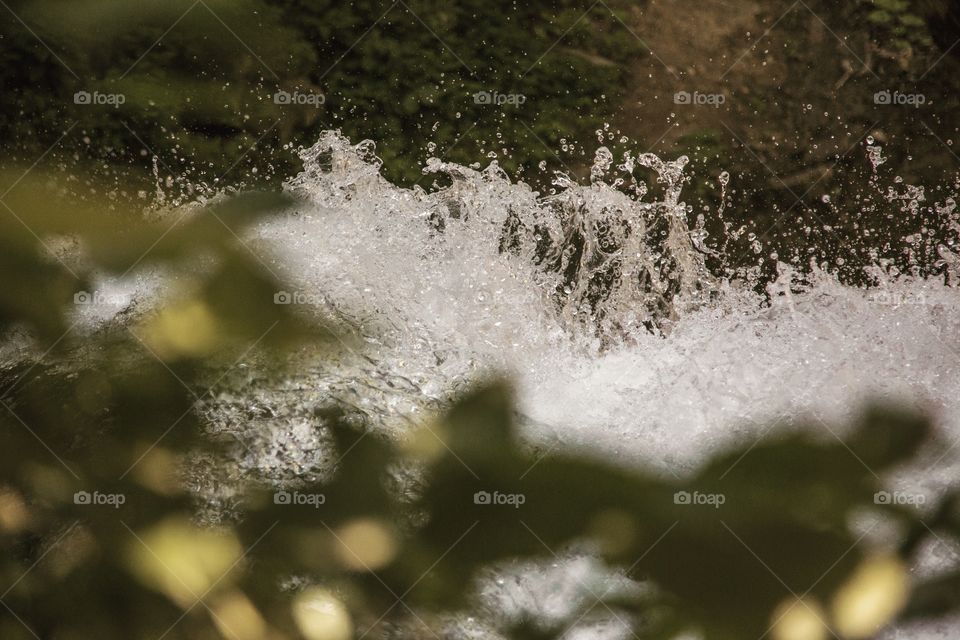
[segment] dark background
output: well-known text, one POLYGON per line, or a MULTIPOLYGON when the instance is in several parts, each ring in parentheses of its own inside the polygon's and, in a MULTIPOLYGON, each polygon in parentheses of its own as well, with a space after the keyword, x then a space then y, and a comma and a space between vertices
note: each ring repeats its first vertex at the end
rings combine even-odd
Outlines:
POLYGON ((4 163, 50 165, 83 188, 151 204, 188 201, 204 190, 275 185, 298 172, 297 147, 311 144, 322 129, 339 128, 354 141, 373 139, 391 181, 432 186, 420 170, 429 155, 466 164, 497 159, 513 176, 546 191, 553 169, 586 178, 599 138, 614 150, 692 156, 687 199, 716 238, 726 234, 714 211, 720 200, 717 176, 726 169, 732 175, 726 221, 738 235, 727 262, 772 273, 778 259, 806 269, 812 259, 838 270, 844 280, 863 281, 862 267, 884 259, 902 270, 938 274, 938 246, 956 241, 952 224, 934 205, 955 193, 957 176, 958 4, 915 0, 671 2, 667 0, 552 1, 532 2, 418 0, 334 2, 318 0, 186 0, 128 3, 117 0, 19 0, 3 4, 0 31, 0 138, 4 163), (886 193, 897 177, 925 188, 925 201, 914 211, 886 193), (865 147, 869 135, 886 148, 881 177, 872 185, 865 147), (123 104, 75 105, 77 91, 124 96, 123 104), (722 104, 676 104, 676 92, 722 97, 722 104), (875 94, 922 96, 923 104, 876 104, 875 94), (477 104, 477 92, 523 97, 503 104, 477 104), (275 104, 277 91, 313 98, 310 104, 275 104))

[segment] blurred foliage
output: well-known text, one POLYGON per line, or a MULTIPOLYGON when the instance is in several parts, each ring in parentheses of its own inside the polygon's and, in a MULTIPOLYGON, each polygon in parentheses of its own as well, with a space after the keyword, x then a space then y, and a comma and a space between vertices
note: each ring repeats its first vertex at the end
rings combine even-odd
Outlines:
POLYGON ((338 462, 330 479, 277 488, 251 476, 236 487, 241 514, 216 526, 199 526, 195 509, 204 489, 187 485, 185 473, 197 455, 220 456, 225 444, 205 428, 211 378, 242 360, 278 381, 297 352, 334 349, 330 334, 273 300, 281 286, 239 239, 245 225, 290 203, 272 194, 252 194, 179 211, 152 223, 101 200, 71 206, 53 181, 14 176, 0 241, 9 286, 3 289, 1 324, 9 355, 0 382, 0 638, 15 640, 202 638, 344 640, 355 637, 458 637, 467 631, 444 631, 452 613, 490 617, 477 598, 478 579, 521 560, 550 563, 574 550, 590 553, 613 572, 638 581, 637 589, 586 591, 565 619, 507 618, 494 622, 506 638, 552 638, 611 617, 629 626, 638 638, 668 639, 688 631, 712 640, 764 636, 780 640, 871 637, 900 613, 913 620, 958 611, 957 576, 949 573, 912 585, 906 568, 929 541, 960 537, 960 502, 950 493, 926 513, 883 496, 882 475, 911 461, 937 440, 926 419, 891 407, 872 409, 840 437, 816 437, 817 427, 793 429, 716 455, 688 478, 674 479, 640 468, 559 451, 537 452, 519 441, 509 387, 495 381, 453 401, 449 412, 396 441, 356 428, 348 413, 317 405, 314 429, 328 433, 338 462), (165 272, 156 305, 141 303, 94 330, 77 328, 76 316, 97 274, 143 273, 148 266, 165 272), (866 513, 894 534, 876 537, 852 523, 866 513))
MULTIPOLYGON (((227 0, 7 0, 0 32, 3 159, 24 165, 0 177, 0 265, 7 277, 0 294, 5 367, 0 378, 0 639, 309 638, 439 636, 453 611, 494 619, 508 638, 551 638, 611 616, 627 623, 638 638, 671 638, 688 631, 719 640, 770 635, 777 640, 869 637, 898 614, 909 620, 957 612, 960 580, 954 570, 912 585, 905 570, 932 536, 960 536, 960 504, 952 493, 927 513, 877 500, 883 472, 911 461, 934 438, 925 420, 888 407, 870 412, 840 440, 815 438, 816 427, 722 452, 685 480, 566 453, 538 453, 519 442, 508 386, 495 382, 453 402, 450 412, 397 443, 355 428, 349 414, 318 405, 314 428, 331 435, 338 462, 331 480, 278 488, 252 477, 236 488, 241 515, 216 527, 199 525, 192 462, 203 456, 224 461, 226 444, 207 428, 210 381, 233 365, 251 362, 276 381, 296 354, 336 349, 331 333, 273 300, 283 283, 240 240, 247 225, 290 202, 270 192, 215 199, 148 221, 122 202, 145 194, 143 167, 153 168, 159 195, 263 177, 290 176, 282 146, 310 142, 320 128, 341 127, 351 138, 374 138, 390 178, 414 182, 423 155, 464 162, 494 151, 512 172, 552 157, 561 135, 584 144, 619 101, 628 63, 644 50, 621 21, 631 2, 581 4, 566 0, 532 3, 227 0), (491 569, 530 560, 549 564, 572 549, 588 549, 613 572, 636 580, 643 588, 588 593, 564 620, 499 619, 482 609, 476 585, 491 569), (98 275, 146 276, 163 274, 157 300, 132 306, 95 331, 78 330, 77 314, 96 304, 98 275), (900 534, 877 542, 850 525, 852 517, 874 513, 900 534), (71 158, 94 161, 103 183, 69 167, 71 158), (43 179, 28 175, 39 157, 61 168, 43 179), (474 99, 482 93, 524 97, 499 106, 474 99), (277 92, 317 99, 277 101, 277 92)), ((904 2, 876 3, 891 21, 871 12, 869 21, 909 40, 916 31, 904 2)), ((681 142, 708 160, 725 148, 716 131, 681 142)))
POLYGON ((419 166, 433 153, 464 163, 496 151, 507 169, 514 171, 552 157, 561 136, 584 140, 607 119, 626 81, 626 64, 644 52, 617 13, 631 3, 621 0, 596 4, 587 12, 574 0, 529 3, 423 0, 385 4, 371 0, 346 3, 323 0, 148 0, 134 4, 117 0, 10 0, 0 27, 1 138, 8 156, 30 163, 55 144, 54 158, 101 161, 99 174, 137 180, 153 162, 167 192, 189 191, 199 183, 209 187, 290 177, 298 168, 286 145, 313 144, 320 129, 340 128, 353 139, 375 138, 389 178, 410 183, 420 178, 419 166), (484 92, 492 98, 485 103, 474 96, 484 92))
POLYGON ((910 0, 861 0, 868 12, 866 17, 871 26, 879 32, 881 40, 891 42, 897 49, 906 50, 918 45, 927 47, 934 44, 927 26, 927 21, 919 4, 910 0))
MULTIPOLYGON (((321 81, 330 97, 328 104, 348 135, 383 141, 379 153, 385 159, 388 176, 411 180, 417 177, 419 160, 429 154, 427 144, 432 141, 445 159, 473 163, 484 153, 496 152, 507 170, 528 169, 541 160, 552 159, 562 136, 585 140, 610 116, 627 78, 627 64, 645 51, 617 13, 631 2, 596 3, 586 11, 582 3, 567 0, 529 3, 497 2, 445 2, 441 0, 417 0, 397 5, 321 81), (478 103, 477 93, 501 97, 507 104, 478 103)), ((298 0, 289 14, 303 25, 308 41, 322 43, 318 53, 321 60, 332 60, 354 43, 358 30, 357 15, 363 28, 384 11, 380 2, 354 2, 354 12, 320 10, 317 2, 298 0)))
MULTIPOLYGON (((89 195, 91 173, 112 184, 106 192, 115 199, 183 203, 234 187, 271 187, 301 170, 295 148, 314 143, 320 130, 339 128, 354 141, 373 139, 387 178, 402 185, 433 183, 420 169, 429 155, 461 163, 487 163, 494 155, 511 176, 547 192, 555 169, 584 179, 599 138, 616 153, 651 148, 665 156, 690 155, 692 183, 684 198, 694 207, 718 209, 717 173, 725 169, 732 177, 726 221, 706 213, 706 227, 714 239, 725 233, 725 225, 745 230, 731 260, 738 270, 757 269, 770 279, 782 260, 803 272, 814 258, 850 283, 866 284, 863 267, 881 259, 903 272, 942 275, 938 244, 952 245, 955 234, 934 205, 954 196, 954 73, 949 55, 960 31, 959 4, 924 0, 865 0, 852 3, 809 2, 810 12, 782 1, 763 8, 761 24, 778 25, 763 37, 775 40, 787 75, 773 82, 748 78, 745 59, 724 79, 730 112, 664 140, 658 123, 635 105, 638 88, 652 101, 668 102, 685 71, 661 66, 634 33, 644 16, 644 0, 500 2, 276 0, 148 0, 133 4, 115 0, 11 0, 0 6, 0 115, 0 165, 38 163, 57 170, 76 195, 89 195), (876 198, 858 138, 870 133, 892 149, 884 169, 907 185, 924 185, 927 202, 920 219, 876 198), (929 97, 923 108, 895 109, 874 103, 875 92, 898 90, 929 97), (815 14, 843 41, 809 39, 815 14), (758 253, 747 240, 752 234, 764 243, 758 253), (668 86, 662 87, 649 65, 665 76, 668 86), (838 211, 821 199, 828 194, 838 211)), ((741 58, 741 42, 719 46, 714 60, 741 58)), ((676 10, 672 21, 696 21, 695 10, 676 10)))

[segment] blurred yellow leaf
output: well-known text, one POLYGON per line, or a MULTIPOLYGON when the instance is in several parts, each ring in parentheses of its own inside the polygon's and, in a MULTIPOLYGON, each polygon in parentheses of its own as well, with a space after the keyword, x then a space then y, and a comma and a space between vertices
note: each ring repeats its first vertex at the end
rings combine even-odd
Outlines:
POLYGON ((145 444, 143 448, 145 452, 136 454, 132 475, 140 484, 161 495, 175 495, 183 490, 182 481, 178 475, 179 467, 179 461, 174 453, 166 449, 145 444))
POLYGON ((230 640, 259 640, 266 637, 267 625, 260 613, 250 600, 241 592, 234 590, 215 598, 211 606, 211 615, 215 625, 225 639, 230 640))
POLYGON ((828 630, 825 620, 825 614, 820 606, 815 600, 808 598, 799 599, 790 597, 773 611, 771 633, 773 640, 825 640, 828 630))
POLYGON ((909 593, 908 576, 906 566, 898 557, 891 555, 881 555, 866 559, 835 595, 832 604, 832 611, 835 627, 839 633, 848 638, 857 639, 870 637, 893 620, 906 604, 909 593))
POLYGON ((27 527, 30 519, 30 513, 25 503, 19 493, 9 488, 0 488, 0 532, 9 534, 18 532, 27 527))
POLYGON ((349 613, 343 602, 330 592, 320 588, 311 588, 298 595, 294 601, 292 609, 294 619, 300 631, 307 640, 350 640, 353 636, 353 624, 349 613))
POLYGON ((204 301, 197 299, 192 299, 165 309, 146 323, 143 332, 143 338, 148 345, 157 355, 165 360, 175 360, 181 358, 201 357, 214 352, 220 341, 217 318, 204 301))
POLYGON ((336 535, 339 543, 336 548, 336 554, 341 563, 348 568, 359 571, 374 571, 388 565, 395 557, 398 545, 393 530, 384 523, 374 519, 356 519, 337 530, 336 535))
POLYGON ((242 547, 234 535, 196 527, 184 518, 174 517, 159 524, 132 540, 128 546, 127 561, 132 572, 147 586, 163 593, 183 607, 188 607, 223 580, 237 563, 242 554, 242 547))

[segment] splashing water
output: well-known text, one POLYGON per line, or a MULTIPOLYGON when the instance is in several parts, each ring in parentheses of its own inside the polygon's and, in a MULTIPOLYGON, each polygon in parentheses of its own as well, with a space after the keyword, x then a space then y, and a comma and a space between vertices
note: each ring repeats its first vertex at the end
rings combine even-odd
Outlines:
MULTIPOLYGON (((326 132, 317 144, 302 154, 307 169, 288 186, 317 205, 337 213, 312 217, 337 225, 338 255, 352 259, 352 270, 370 289, 364 299, 379 307, 385 300, 380 294, 409 279, 416 290, 399 291, 390 297, 401 300, 408 293, 437 312, 436 303, 446 304, 444 292, 459 298, 460 287, 477 290, 469 310, 484 315, 514 315, 495 308, 484 286, 503 286, 510 305, 524 322, 535 318, 538 329, 544 321, 562 328, 570 337, 591 335, 604 343, 630 338, 676 318, 680 310, 695 305, 716 291, 716 281, 704 267, 702 236, 692 236, 679 200, 686 157, 666 163, 652 154, 625 158, 624 170, 631 174, 635 163, 655 170, 666 190, 663 202, 647 203, 631 197, 602 181, 614 158, 607 148, 598 149, 590 186, 580 186, 561 174, 554 180, 560 191, 543 198, 524 184, 512 184, 495 160, 483 172, 430 158, 423 173, 449 178, 452 184, 433 193, 395 188, 379 176, 379 164, 369 140, 355 147, 335 132, 326 132)), ((644 186, 635 183, 634 190, 642 197, 644 186)))
MULTIPOLYGON (((398 424, 425 408, 438 407, 449 393, 497 371, 513 376, 519 386, 522 411, 532 439, 590 447, 634 461, 639 457, 681 474, 718 444, 760 432, 753 425, 815 413, 828 423, 848 417, 869 396, 895 394, 956 420, 960 331, 957 290, 939 281, 904 275, 881 265, 868 271, 877 288, 846 287, 819 267, 803 274, 784 263, 762 297, 755 276, 731 280, 722 250, 712 249, 701 218, 692 229, 681 195, 687 158, 667 162, 652 154, 626 155, 613 172, 614 158, 607 148, 598 149, 588 186, 559 173, 550 194, 540 195, 524 183, 511 182, 495 161, 482 170, 430 158, 423 173, 446 185, 432 191, 398 188, 382 177, 372 141, 353 145, 337 132, 325 132, 317 144, 302 153, 305 170, 287 185, 304 203, 284 219, 263 223, 256 235, 278 256, 277 265, 321 316, 348 318, 364 336, 345 367, 323 373, 320 385, 351 397, 373 423, 398 424), (632 177, 637 166, 651 170, 663 188, 662 199, 648 201, 645 186, 632 177), (708 256, 721 268, 707 269, 708 256)), ((897 189, 889 199, 906 199, 908 209, 923 198, 922 190, 897 189)), ((939 212, 960 231, 952 199, 939 212)), ((883 155, 872 142, 866 148, 875 173, 883 155)), ((730 176, 724 172, 718 179, 724 194, 718 216, 722 216, 730 176)), ((956 264, 952 248, 939 247, 944 265, 956 264)))
MULTIPOLYGON (((598 149, 588 186, 556 174, 550 194, 540 195, 525 184, 512 182, 494 161, 483 170, 430 159, 423 172, 443 185, 433 191, 399 188, 382 178, 373 142, 354 145, 335 132, 326 132, 317 144, 302 153, 306 169, 287 185, 304 203, 285 218, 261 224, 255 235, 277 256, 276 264, 321 317, 348 319, 362 336, 339 362, 312 369, 300 388, 310 388, 313 399, 337 397, 370 423, 401 434, 408 421, 442 407, 449 394, 493 372, 509 374, 517 384, 525 439, 541 448, 571 447, 626 464, 639 462, 682 477, 718 448, 758 437, 805 417, 827 437, 838 437, 834 425, 848 423, 868 399, 880 396, 918 405, 938 418, 951 443, 960 438, 960 302, 954 287, 960 275, 955 246, 936 246, 945 276, 934 280, 902 273, 880 259, 867 273, 875 288, 849 287, 815 264, 805 274, 783 263, 763 295, 754 271, 737 281, 722 252, 728 237, 711 247, 702 216, 691 229, 681 195, 686 157, 668 163, 652 154, 625 157, 616 169, 628 177, 610 178, 615 159, 607 148, 598 149), (648 202, 646 187, 631 177, 636 166, 652 170, 663 188, 662 199, 648 202), (708 256, 722 266, 709 270, 708 256)), ((485 597, 502 610, 536 610, 522 605, 524 594, 536 593, 543 603, 589 560, 572 556, 557 568, 563 579, 531 568, 486 585, 485 597)), ((938 497, 960 468, 953 450, 936 452, 917 469, 905 470, 889 481, 900 488, 938 497)), ((885 196, 909 214, 924 200, 923 190, 898 183, 885 196)), ((877 169, 884 161, 880 147, 869 140, 866 152, 873 169, 871 184, 880 190, 877 169)), ((935 205, 947 226, 960 233, 954 200, 935 205)), ((284 419, 268 426, 273 433, 299 428, 288 406, 284 419)), ((274 406, 302 405, 305 398, 272 395, 274 406)), ((720 174, 722 222, 731 176, 720 174)), ((587 630, 588 637, 621 637, 623 630, 587 630)), ((915 570, 928 573, 944 561, 933 556, 915 570)), ((940 638, 940 626, 913 631, 940 638)), ((248 465, 263 471, 263 460, 248 465)))
MULTIPOLYGON (((652 154, 625 155, 618 163, 606 147, 598 148, 587 186, 558 172, 547 195, 510 179, 494 160, 484 169, 430 159, 423 170, 436 189, 400 188, 384 179, 373 141, 354 144, 330 130, 302 154, 305 169, 285 186, 301 198, 296 208, 257 226, 247 244, 294 288, 289 297, 320 319, 346 323, 357 329, 338 355, 300 363, 300 373, 280 388, 264 388, 254 368, 241 368, 223 379, 224 394, 211 414, 220 429, 244 430, 242 469, 279 481, 329 472, 330 457, 316 428, 313 406, 338 401, 359 421, 399 436, 426 413, 442 410, 449 397, 489 375, 507 374, 516 383, 523 434, 535 447, 577 447, 630 465, 639 462, 682 476, 715 450, 804 418, 825 426, 847 422, 870 397, 890 397, 918 405, 938 417, 951 442, 960 438, 960 299, 959 214, 954 197, 926 205, 924 190, 899 180, 885 190, 877 170, 885 161, 881 146, 869 137, 864 148, 872 169, 869 185, 905 217, 922 209, 937 218, 946 238, 921 231, 904 239, 911 256, 934 256, 938 277, 920 277, 931 269, 899 269, 880 256, 865 272, 870 288, 845 285, 815 262, 805 271, 781 262, 776 279, 764 283, 757 268, 737 268, 726 255, 729 242, 745 234, 723 218, 731 206, 729 173, 717 176, 722 200, 713 214, 726 234, 712 241, 701 213, 691 227, 692 208, 682 201, 687 157, 667 162, 652 154), (633 176, 638 167, 650 170, 663 190, 659 200, 649 197, 646 185, 633 176)), ((935 493, 959 462, 952 446, 936 460, 939 471, 911 478, 935 493)), ((97 288, 142 300, 136 284, 102 282, 97 288)), ((744 236, 761 253, 760 238, 744 236)))
MULTIPOLYGON (((960 220, 953 197, 932 206, 954 239, 929 247, 930 235, 906 240, 918 253, 934 254, 943 277, 925 278, 878 258, 865 274, 875 287, 847 286, 815 263, 805 272, 781 262, 776 279, 763 284, 756 269, 734 269, 724 250, 741 233, 725 221, 731 176, 720 173, 721 204, 714 214, 728 235, 711 242, 702 215, 690 226, 691 209, 681 200, 687 157, 667 162, 652 154, 625 155, 619 164, 603 146, 597 151, 588 186, 557 173, 550 193, 541 195, 524 183, 511 181, 495 160, 482 170, 430 158, 423 172, 437 188, 399 188, 383 178, 372 141, 354 145, 336 132, 325 132, 314 146, 302 152, 305 168, 286 188, 302 197, 297 208, 257 226, 249 243, 295 290, 287 294, 321 320, 345 321, 357 330, 338 356, 305 363, 281 388, 265 388, 251 368, 232 373, 210 411, 217 429, 232 429, 245 444, 237 469, 279 482, 329 473, 333 458, 311 409, 321 403, 341 402, 354 418, 402 438, 407 426, 444 407, 448 397, 489 374, 507 374, 516 382, 524 438, 539 449, 574 448, 625 464, 641 463, 681 477, 718 448, 755 439, 804 417, 827 438, 839 437, 834 425, 848 423, 867 399, 880 396, 918 405, 936 417, 950 445, 960 440, 960 271, 955 238, 960 235, 960 220), (632 176, 637 166, 652 171, 663 191, 660 199, 649 199, 646 186, 632 176)), ((931 505, 960 470, 959 447, 950 446, 888 481, 903 491, 923 492, 931 505)), ((522 608, 523 594, 534 592, 542 603, 565 583, 549 571, 525 570, 510 581, 487 584, 484 597, 501 609, 522 608)), ((906 215, 915 215, 925 197, 923 189, 896 182, 883 196, 906 215)), ((872 167, 871 187, 883 194, 877 170, 885 161, 881 147, 869 139, 865 150, 872 167)), ((588 560, 574 556, 561 563, 559 573, 574 575, 588 560)), ((929 572, 944 561, 935 555, 915 571, 929 572)), ((588 632, 589 637, 622 637, 622 630, 588 632)), ((759 238, 747 238, 756 253, 762 251, 759 238)), ((924 637, 941 637, 935 624, 924 637)))

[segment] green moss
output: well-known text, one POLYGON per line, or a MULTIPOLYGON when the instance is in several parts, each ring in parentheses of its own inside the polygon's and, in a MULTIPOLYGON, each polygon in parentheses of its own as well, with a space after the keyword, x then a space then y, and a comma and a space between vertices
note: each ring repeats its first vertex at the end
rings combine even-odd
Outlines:
POLYGON ((924 19, 914 14, 904 14, 899 16, 900 22, 907 27, 920 28, 926 29, 926 23, 924 19))
POLYGON ((872 27, 874 37, 881 42, 890 42, 896 49, 907 50, 919 45, 929 47, 932 43, 926 21, 919 15, 920 3, 915 0, 861 0, 861 5, 866 12, 866 20, 872 27))

